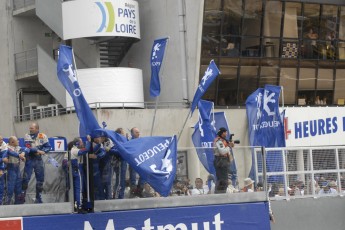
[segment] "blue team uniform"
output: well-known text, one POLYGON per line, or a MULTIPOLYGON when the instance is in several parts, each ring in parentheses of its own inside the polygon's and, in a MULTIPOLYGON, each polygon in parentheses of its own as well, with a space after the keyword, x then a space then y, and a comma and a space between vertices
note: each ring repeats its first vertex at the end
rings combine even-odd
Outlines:
POLYGON ((45 134, 41 133, 37 133, 35 134, 26 134, 24 138, 25 144, 27 148, 31 151, 27 154, 23 178, 23 183, 22 188, 25 192, 26 190, 32 174, 32 170, 34 170, 36 179, 36 199, 35 203, 42 203, 42 197, 41 195, 43 190, 44 176, 44 169, 43 165, 42 156, 37 153, 38 149, 47 153, 52 149, 49 143, 48 138, 45 134))

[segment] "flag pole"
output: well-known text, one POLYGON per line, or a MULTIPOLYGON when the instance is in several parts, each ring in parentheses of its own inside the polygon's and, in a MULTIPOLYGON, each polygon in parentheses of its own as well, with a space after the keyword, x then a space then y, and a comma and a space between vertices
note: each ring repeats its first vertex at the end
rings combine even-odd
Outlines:
MULTIPOLYGON (((153 131, 155 122, 156 115, 158 104, 159 95, 158 97, 157 95, 155 102, 155 108, 153 118, 150 134, 151 137, 153 135, 153 131)), ((164 61, 167 55, 168 50, 169 38, 171 37, 167 37, 167 40, 165 50, 165 54, 162 60, 162 63, 164 63, 164 61)), ((161 73, 163 73, 165 68, 164 69, 165 65, 163 65, 162 68, 161 73)), ((164 77, 160 77, 160 83, 162 83, 162 81, 161 81, 163 78, 164 77)), ((163 76, 163 74, 160 75, 163 76)))
POLYGON ((185 126, 190 115, 191 114, 191 110, 189 108, 189 113, 188 113, 183 125, 178 135, 177 142, 178 142, 180 138, 185 126))

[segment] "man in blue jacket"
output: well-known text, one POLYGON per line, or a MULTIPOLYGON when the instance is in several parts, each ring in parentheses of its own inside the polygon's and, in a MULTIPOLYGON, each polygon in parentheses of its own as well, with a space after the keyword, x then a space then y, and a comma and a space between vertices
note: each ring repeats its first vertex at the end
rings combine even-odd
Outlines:
POLYGON ((39 126, 37 122, 32 122, 29 127, 29 133, 24 136, 25 146, 31 151, 27 154, 26 161, 24 171, 22 188, 25 194, 27 188, 32 174, 32 170, 34 170, 36 179, 36 198, 35 203, 42 203, 42 195, 44 179, 44 169, 43 165, 42 156, 50 151, 51 147, 49 143, 48 138, 44 133, 39 133, 39 126))
POLYGON ((13 193, 15 194, 15 199, 14 204, 22 204, 24 201, 21 196, 22 192, 22 180, 20 170, 20 166, 21 162, 26 160, 25 156, 29 153, 29 149, 24 147, 20 147, 17 137, 11 136, 8 141, 7 151, 3 159, 7 164, 8 177, 7 186, 7 197, 6 204, 10 204, 12 199, 13 193))

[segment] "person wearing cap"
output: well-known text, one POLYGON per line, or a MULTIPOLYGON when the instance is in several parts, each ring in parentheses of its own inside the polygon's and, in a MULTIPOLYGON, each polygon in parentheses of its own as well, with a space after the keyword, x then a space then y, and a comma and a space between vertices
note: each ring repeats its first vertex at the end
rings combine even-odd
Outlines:
POLYGON ((253 180, 250 178, 245 178, 244 181, 244 186, 242 190, 244 192, 254 192, 254 180, 253 180))
POLYGON ((215 139, 213 143, 214 149, 214 165, 216 172, 217 181, 216 186, 215 193, 226 193, 226 190, 228 186, 228 178, 230 163, 232 159, 231 160, 230 148, 234 146, 233 142, 228 141, 225 139, 227 135, 227 129, 223 127, 222 126, 217 133, 217 137, 215 139))
POLYGON ((335 181, 329 181, 331 182, 323 181, 321 185, 322 189, 319 191, 318 195, 325 195, 332 194, 336 194, 338 193, 336 189, 332 188, 337 185, 335 181))

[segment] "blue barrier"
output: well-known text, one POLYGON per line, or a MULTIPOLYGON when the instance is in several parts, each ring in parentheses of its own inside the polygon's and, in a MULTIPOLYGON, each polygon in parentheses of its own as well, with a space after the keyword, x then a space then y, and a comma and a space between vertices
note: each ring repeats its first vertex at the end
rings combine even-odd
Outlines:
MULTIPOLYGON (((54 215, 25 217, 21 218, 23 230, 33 230, 48 229, 52 230, 69 229, 82 229, 86 230, 97 229, 104 229, 113 230, 117 229, 132 230, 155 230, 174 229, 185 230, 189 229, 194 230, 228 230, 235 229, 258 230, 270 230, 270 225, 268 211, 268 202, 254 202, 252 203, 225 204, 202 206, 194 206, 167 208, 148 209, 94 213, 86 214, 54 215)), ((2 227, 4 222, 0 218, 0 230, 2 227)), ((5 220, 6 224, 10 224, 11 218, 5 220)), ((14 218, 13 223, 18 224, 18 218, 14 218)), ((13 230, 18 229, 13 227, 13 230)))

